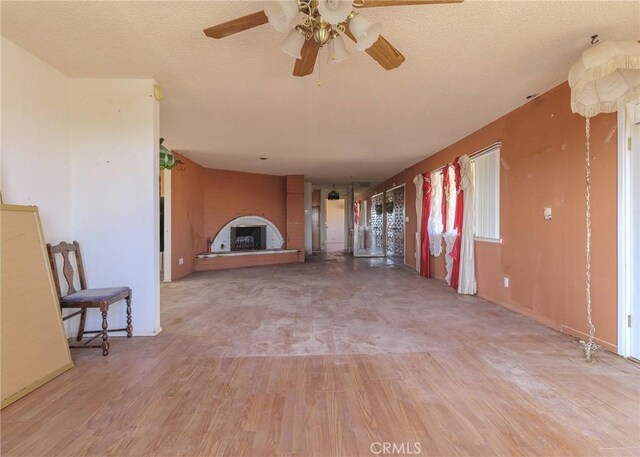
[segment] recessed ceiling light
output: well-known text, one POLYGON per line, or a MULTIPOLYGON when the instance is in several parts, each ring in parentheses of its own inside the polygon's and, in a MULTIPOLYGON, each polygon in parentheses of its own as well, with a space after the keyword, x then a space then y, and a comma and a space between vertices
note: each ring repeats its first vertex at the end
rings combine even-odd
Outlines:
POLYGON ((525 97, 524 101, 527 102, 537 97, 538 97, 539 94, 535 93, 536 94, 532 94, 525 97))

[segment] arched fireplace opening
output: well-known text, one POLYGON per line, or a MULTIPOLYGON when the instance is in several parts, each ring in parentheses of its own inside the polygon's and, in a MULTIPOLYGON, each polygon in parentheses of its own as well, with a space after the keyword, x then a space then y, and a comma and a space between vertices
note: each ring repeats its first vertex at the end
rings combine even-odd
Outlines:
POLYGON ((235 219, 226 224, 217 234, 212 241, 209 253, 224 253, 246 251, 256 251, 279 250, 284 248, 284 239, 277 227, 269 220, 259 216, 243 216, 235 219))

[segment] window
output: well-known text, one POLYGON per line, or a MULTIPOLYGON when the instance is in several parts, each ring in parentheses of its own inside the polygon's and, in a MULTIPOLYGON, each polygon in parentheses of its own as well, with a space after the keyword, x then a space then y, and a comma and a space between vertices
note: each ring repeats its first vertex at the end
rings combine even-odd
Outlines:
POLYGON ((476 210, 476 238, 491 240, 500 240, 500 145, 488 149, 486 152, 481 153, 472 159, 473 168, 475 176, 476 210))

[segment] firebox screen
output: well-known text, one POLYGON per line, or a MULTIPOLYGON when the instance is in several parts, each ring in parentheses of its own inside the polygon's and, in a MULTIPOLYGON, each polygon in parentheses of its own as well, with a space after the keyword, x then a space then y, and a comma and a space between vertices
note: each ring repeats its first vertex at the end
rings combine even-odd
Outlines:
POLYGON ((247 227, 231 227, 231 250, 235 251, 244 250, 266 249, 266 226, 249 226, 247 227))

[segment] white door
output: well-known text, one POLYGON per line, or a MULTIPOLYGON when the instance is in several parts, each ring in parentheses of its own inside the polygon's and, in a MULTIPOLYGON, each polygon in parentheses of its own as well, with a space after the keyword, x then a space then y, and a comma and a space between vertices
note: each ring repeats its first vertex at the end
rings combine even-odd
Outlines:
POLYGON ((629 164, 630 168, 629 180, 630 186, 630 242, 631 254, 629 258, 630 262, 630 282, 631 325, 630 334, 631 340, 630 351, 630 355, 636 359, 640 359, 640 104, 636 104, 632 114, 634 114, 631 127, 631 147, 629 164))
POLYGON ((345 199, 340 199, 338 200, 326 200, 326 252, 335 252, 344 251, 345 247, 345 199))

